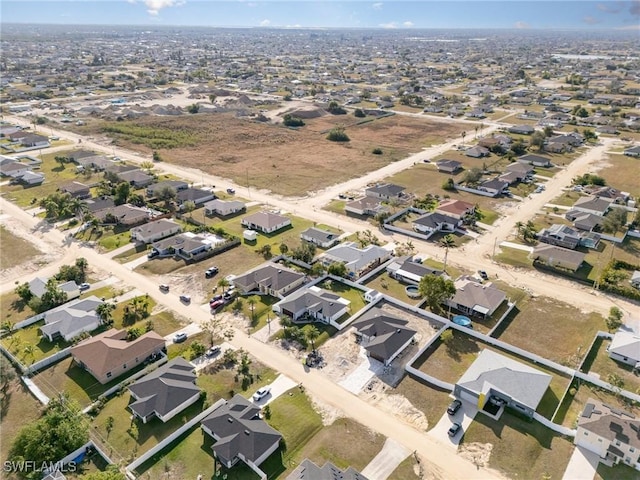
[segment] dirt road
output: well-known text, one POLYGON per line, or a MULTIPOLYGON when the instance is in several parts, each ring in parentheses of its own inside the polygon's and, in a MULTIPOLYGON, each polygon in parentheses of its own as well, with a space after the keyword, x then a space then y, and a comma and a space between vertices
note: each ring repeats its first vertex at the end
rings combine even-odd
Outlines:
MULTIPOLYGON (((306 371, 300 363, 292 361, 291 357, 279 349, 249 337, 242 331, 236 330, 234 339, 230 342, 237 348, 243 348, 250 352, 268 366, 302 384, 309 393, 323 402, 339 410, 346 416, 354 419, 371 429, 397 441, 412 451, 416 451, 428 463, 425 467, 433 478, 462 479, 500 478, 499 473, 483 469, 478 469, 473 463, 458 456, 450 450, 422 432, 417 431, 394 416, 378 410, 356 396, 348 392, 315 370, 306 371)), ((156 302, 197 323, 202 324, 210 319, 210 315, 195 305, 186 307, 175 294, 161 294, 156 283, 143 275, 134 272, 90 248, 82 246, 75 242, 69 242, 63 233, 57 230, 52 230, 46 233, 46 241, 54 245, 61 245, 65 252, 65 258, 77 256, 86 258, 90 266, 106 271, 153 298, 156 302)), ((10 215, 41 239, 45 235, 37 230, 39 219, 31 216, 23 210, 4 199, 0 199, 1 213, 10 215)))

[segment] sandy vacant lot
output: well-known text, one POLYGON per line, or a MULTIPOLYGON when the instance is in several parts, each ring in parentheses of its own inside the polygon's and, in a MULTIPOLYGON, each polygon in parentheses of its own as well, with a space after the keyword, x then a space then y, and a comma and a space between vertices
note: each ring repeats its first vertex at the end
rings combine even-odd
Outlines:
MULTIPOLYGON (((277 124, 236 117, 234 113, 207 113, 192 115, 139 117, 133 124, 128 121, 115 122, 118 127, 133 125, 155 131, 173 132, 177 138, 188 138, 191 145, 167 149, 157 148, 164 161, 197 168, 209 173, 231 179, 242 186, 248 183, 254 188, 270 190, 275 193, 290 196, 303 195, 380 168, 429 146, 457 136, 462 129, 455 124, 428 119, 396 115, 359 124, 353 115, 323 115, 305 120, 306 125, 298 129, 290 129, 277 124), (344 126, 351 141, 343 143, 330 142, 326 138, 327 131, 338 125, 344 126), (382 154, 371 153, 375 147, 382 149, 382 154)), ((147 154, 153 153, 148 141, 117 133, 108 133, 119 145, 147 154)), ((95 134, 103 134, 104 121, 93 119, 88 127, 95 134)))

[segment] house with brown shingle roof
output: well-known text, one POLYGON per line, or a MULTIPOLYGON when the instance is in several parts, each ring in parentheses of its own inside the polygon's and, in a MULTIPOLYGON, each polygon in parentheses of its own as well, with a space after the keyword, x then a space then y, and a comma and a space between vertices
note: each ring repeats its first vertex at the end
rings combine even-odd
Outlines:
POLYGON ((146 333, 134 340, 128 342, 126 329, 118 330, 112 329, 83 341, 71 348, 71 354, 76 363, 94 376, 101 384, 105 384, 141 364, 151 356, 159 354, 165 347, 165 339, 153 331, 146 333))
POLYGON ((610 406, 599 401, 589 398, 582 413, 578 419, 578 425, 574 443, 579 446, 599 455, 599 461, 610 466, 621 462, 640 471, 640 420, 630 413, 610 406))

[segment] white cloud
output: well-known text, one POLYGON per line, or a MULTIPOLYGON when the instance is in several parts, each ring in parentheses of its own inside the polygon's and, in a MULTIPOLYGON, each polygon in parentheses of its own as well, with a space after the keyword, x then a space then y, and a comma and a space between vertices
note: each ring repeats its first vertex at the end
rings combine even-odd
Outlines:
POLYGON ((632 31, 636 30, 640 31, 640 24, 633 24, 635 25, 630 25, 626 26, 616 27, 616 30, 620 30, 627 31, 631 30, 632 31))
POLYGON ((184 0, 144 0, 144 4, 146 5, 148 13, 151 15, 156 16, 158 15, 161 9, 169 7, 180 6, 184 4, 184 0))
POLYGON ((371 5, 374 10, 381 10, 383 6, 383 3, 381 2, 377 2, 371 5))
POLYGON ((403 21, 403 26, 409 28, 410 28, 414 26, 414 23, 410 21, 405 21, 404 23, 403 21))
POLYGON ((267 26, 271 25, 271 21, 269 19, 265 19, 260 22, 260 26, 267 26))
POLYGON ((387 22, 389 23, 385 23, 378 25, 381 27, 385 29, 393 29, 398 28, 398 26, 397 22, 387 22))
POLYGON ((593 25, 597 24, 601 22, 601 20, 592 16, 586 16, 583 18, 583 22, 589 25, 593 25))
POLYGON ((530 26, 527 22, 521 21, 519 21, 514 24, 514 28, 519 29, 526 29, 530 28, 530 26))

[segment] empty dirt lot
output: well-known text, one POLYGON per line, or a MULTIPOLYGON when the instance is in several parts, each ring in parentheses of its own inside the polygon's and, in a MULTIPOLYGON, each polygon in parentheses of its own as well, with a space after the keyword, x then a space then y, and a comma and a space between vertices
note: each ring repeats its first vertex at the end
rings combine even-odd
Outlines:
MULTIPOLYGON (((357 125, 354 115, 325 115, 305 120, 306 125, 296 130, 266 122, 260 122, 237 117, 231 113, 174 116, 170 117, 152 116, 141 117, 132 122, 126 121, 114 122, 119 130, 134 125, 139 134, 107 133, 118 145, 147 154, 152 154, 152 139, 143 136, 149 132, 160 132, 174 138, 179 145, 169 149, 156 148, 164 161, 201 169, 208 173, 228 178, 239 184, 267 190, 286 196, 300 196, 361 175, 418 152, 428 146, 456 137, 463 128, 455 124, 399 115, 377 119, 357 125), (337 125, 343 126, 351 141, 342 143, 331 142, 326 139, 327 131, 337 125), (372 153, 373 148, 380 148, 383 154, 372 153)), ((107 134, 103 129, 105 122, 94 119, 86 126, 93 134, 107 134)))

